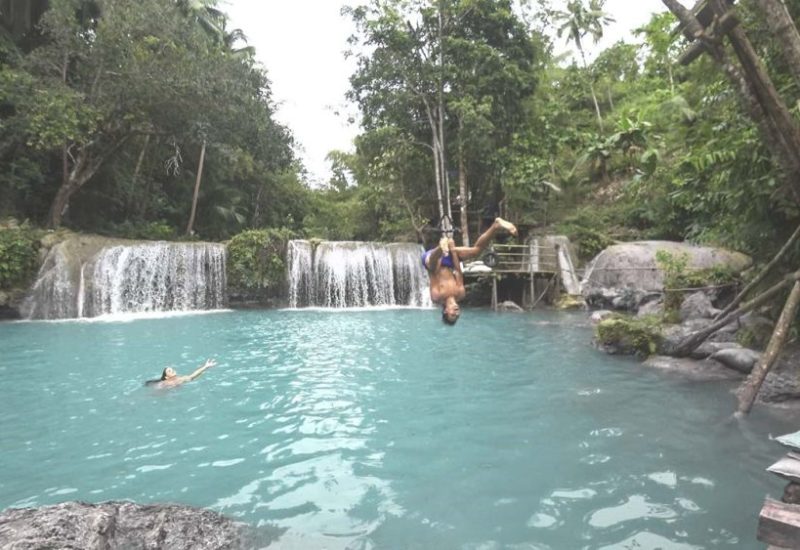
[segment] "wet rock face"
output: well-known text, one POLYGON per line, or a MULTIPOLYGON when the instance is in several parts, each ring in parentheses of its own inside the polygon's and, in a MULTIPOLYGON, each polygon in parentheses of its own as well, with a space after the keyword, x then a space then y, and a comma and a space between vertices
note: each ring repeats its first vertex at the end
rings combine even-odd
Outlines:
POLYGON ((48 548, 71 548, 107 550, 119 549, 132 550, 168 549, 172 550, 237 549, 264 547, 275 538, 264 532, 257 536, 251 528, 212 511, 184 506, 167 504, 141 505, 128 502, 110 502, 99 504, 69 502, 40 508, 10 509, 0 513, 0 547, 21 550, 48 548))

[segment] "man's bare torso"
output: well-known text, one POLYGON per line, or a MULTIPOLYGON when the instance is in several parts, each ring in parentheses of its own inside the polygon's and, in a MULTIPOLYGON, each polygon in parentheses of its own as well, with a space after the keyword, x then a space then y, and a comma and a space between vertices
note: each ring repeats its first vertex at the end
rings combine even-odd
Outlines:
POLYGON ((465 295, 465 291, 463 279, 463 275, 455 270, 444 266, 438 265, 434 271, 430 272, 430 286, 431 298, 434 303, 443 303, 448 297, 452 296, 457 300, 463 299, 465 295))

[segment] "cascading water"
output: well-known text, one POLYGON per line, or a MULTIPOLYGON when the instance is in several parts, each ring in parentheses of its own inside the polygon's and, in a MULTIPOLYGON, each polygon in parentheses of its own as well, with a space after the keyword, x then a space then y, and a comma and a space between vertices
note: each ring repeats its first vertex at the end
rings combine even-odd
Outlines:
POLYGON ((288 249, 289 306, 294 307, 318 306, 335 308, 377 306, 407 306, 426 307, 431 305, 428 287, 428 278, 420 260, 423 250, 421 246, 412 244, 384 244, 360 242, 322 242, 314 248, 309 241, 290 241, 288 249))
POLYGON ((23 315, 30 319, 53 319, 97 316, 107 314, 214 309, 224 307, 226 298, 225 261, 225 245, 205 243, 175 243, 158 242, 153 243, 104 247, 83 262, 68 254, 67 242, 56 245, 49 253, 39 273, 39 277, 23 307, 23 315))
POLYGON ((287 259, 287 264, 289 267, 289 293, 288 297, 290 307, 297 307, 301 305, 307 306, 313 303, 312 259, 313 255, 313 248, 310 242, 305 240, 293 240, 288 242, 287 259))
POLYGON ((104 249, 97 258, 92 271, 91 284, 81 315, 90 317, 103 314, 216 309, 225 306, 225 246, 217 244, 192 244, 154 243, 129 246, 117 246, 104 249))
POLYGON ((21 314, 28 319, 54 319, 73 318, 80 315, 77 308, 76 287, 71 276, 70 259, 67 243, 63 242, 52 247, 48 253, 39 271, 37 279, 28 296, 21 307, 21 314))

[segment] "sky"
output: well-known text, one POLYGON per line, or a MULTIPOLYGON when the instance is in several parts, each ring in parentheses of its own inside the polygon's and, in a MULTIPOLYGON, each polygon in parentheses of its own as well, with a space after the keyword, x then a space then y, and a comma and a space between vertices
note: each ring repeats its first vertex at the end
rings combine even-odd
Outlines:
MULTIPOLYGON (((267 69, 272 85, 273 99, 277 105, 276 119, 290 129, 298 144, 297 152, 309 172, 309 183, 316 186, 326 183, 330 176, 330 167, 325 158, 330 150, 352 151, 352 140, 358 134, 357 110, 346 102, 345 94, 349 88, 349 78, 355 69, 355 61, 344 57, 348 38, 354 30, 351 22, 340 14, 341 6, 363 3, 349 0, 222 0, 220 6, 230 17, 230 28, 240 28, 247 37, 249 45, 255 47, 257 60, 267 69)), ((665 10, 660 0, 607 0, 605 9, 616 21, 605 28, 605 37, 594 47, 589 40, 586 48, 590 56, 621 39, 631 37, 631 31, 649 20, 651 14, 665 10)), ((559 39, 557 45, 565 49, 564 40, 559 39)), ((566 4, 566 0, 555 0, 554 4, 566 4)))

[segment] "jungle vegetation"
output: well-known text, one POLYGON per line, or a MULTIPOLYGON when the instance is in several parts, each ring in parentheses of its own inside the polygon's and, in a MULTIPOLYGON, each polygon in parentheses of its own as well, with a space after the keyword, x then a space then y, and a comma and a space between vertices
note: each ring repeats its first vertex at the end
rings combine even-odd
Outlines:
MULTIPOLYGON (((676 61, 688 43, 679 35, 677 18, 668 11, 654 15, 647 24, 599 53, 592 46, 614 14, 605 12, 603 0, 436 0, 368 0, 343 11, 356 24, 350 52, 358 61, 348 96, 361 111, 361 131, 351 151, 331 151, 332 178, 323 188, 310 188, 290 130, 275 121, 269 74, 214 0, 1 0, 0 11, 0 220, 11 217, 35 225, 142 238, 199 238, 222 241, 247 230, 279 229, 310 237, 373 240, 421 240, 424 226, 438 221, 440 189, 445 189, 465 238, 476 235, 482 218, 501 212, 535 231, 558 231, 576 240, 587 258, 617 239, 660 238, 724 245, 768 261, 800 222, 797 200, 784 162, 744 107, 735 87, 708 54, 685 67, 676 61), (556 55, 571 43, 575 56, 556 55)), ((741 0, 735 11, 796 124, 800 93, 785 42, 769 31, 761 0, 741 0)), ((795 20, 800 14, 800 0, 785 2, 795 20)), ((796 264, 797 250, 784 260, 796 264)))

